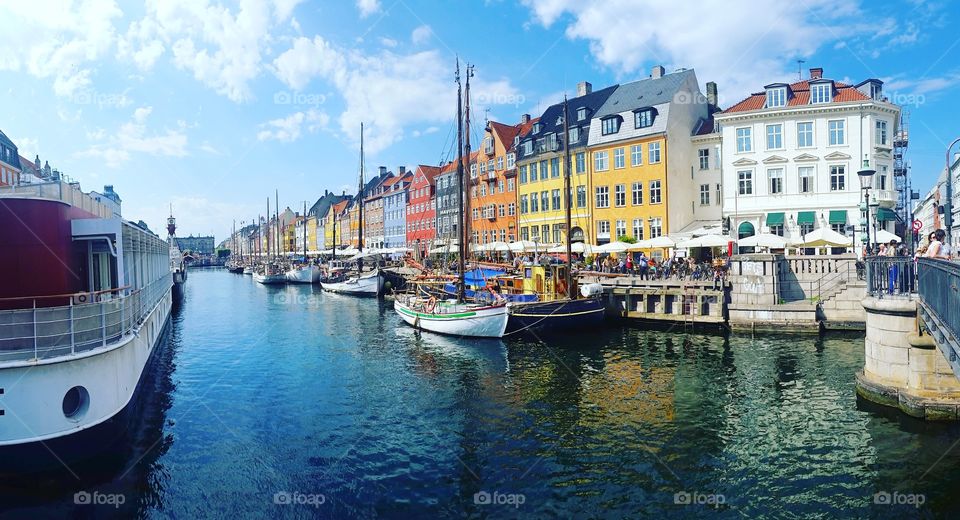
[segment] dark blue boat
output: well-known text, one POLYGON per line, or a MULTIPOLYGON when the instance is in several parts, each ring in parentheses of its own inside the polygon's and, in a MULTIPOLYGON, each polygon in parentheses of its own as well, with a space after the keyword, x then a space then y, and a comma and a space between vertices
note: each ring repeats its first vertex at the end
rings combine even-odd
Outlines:
POLYGON ((545 335, 566 332, 576 329, 586 330, 593 327, 600 323, 604 318, 605 307, 602 299, 595 297, 576 299, 562 299, 551 301, 540 301, 524 303, 512 303, 508 308, 508 322, 505 334, 509 335, 527 331, 540 335, 545 335))

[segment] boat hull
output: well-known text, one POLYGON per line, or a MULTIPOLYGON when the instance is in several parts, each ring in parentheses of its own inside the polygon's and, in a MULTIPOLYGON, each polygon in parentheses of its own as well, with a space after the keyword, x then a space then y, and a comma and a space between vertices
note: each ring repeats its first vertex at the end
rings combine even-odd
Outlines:
POLYGON ((416 328, 446 335, 473 337, 499 338, 504 335, 508 322, 507 306, 477 306, 462 304, 447 304, 441 301, 431 313, 398 299, 394 304, 395 312, 407 323, 416 328))
POLYGON ((113 445, 135 416, 129 413, 137 391, 168 324, 173 303, 171 290, 164 296, 146 318, 136 334, 132 334, 115 344, 70 356, 35 362, 12 364, 0 369, 0 388, 5 388, 1 407, 5 412, 0 418, 0 474, 56 469, 67 463, 92 457, 113 445), (65 395, 74 387, 82 387, 87 394, 79 413, 70 419, 64 415, 62 405, 65 395))
POLYGON ((350 278, 343 282, 325 282, 321 284, 323 291, 360 296, 376 296, 381 294, 383 286, 383 275, 378 271, 358 277, 350 278))
POLYGON ((524 331, 529 331, 544 334, 567 332, 589 328, 599 324, 605 317, 605 307, 603 301, 598 298, 586 298, 574 300, 560 300, 544 302, 516 303, 510 305, 509 317, 506 334, 513 334, 524 331))
POLYGON ((254 280, 258 283, 266 285, 277 284, 284 284, 288 281, 284 274, 279 274, 265 275, 258 273, 254 273, 254 280))
POLYGON ((287 282, 308 284, 317 283, 320 278, 320 271, 318 267, 314 266, 310 266, 307 268, 302 268, 292 269, 285 274, 287 282))

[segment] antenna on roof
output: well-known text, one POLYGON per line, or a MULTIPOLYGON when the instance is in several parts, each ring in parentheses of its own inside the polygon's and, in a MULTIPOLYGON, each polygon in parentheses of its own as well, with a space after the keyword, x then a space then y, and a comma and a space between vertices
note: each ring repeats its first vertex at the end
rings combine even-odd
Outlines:
POLYGON ((799 59, 797 60, 796 60, 798 64, 798 81, 802 81, 802 67, 803 63, 807 60, 799 59))

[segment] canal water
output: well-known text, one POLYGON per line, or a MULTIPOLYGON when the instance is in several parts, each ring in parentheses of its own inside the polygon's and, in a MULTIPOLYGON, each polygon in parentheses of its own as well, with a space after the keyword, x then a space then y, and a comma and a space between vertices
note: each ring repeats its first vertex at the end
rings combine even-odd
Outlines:
POLYGON ((864 365, 862 336, 729 336, 612 326, 543 343, 534 338, 488 341, 451 339, 413 331, 401 323, 388 302, 323 294, 311 287, 266 287, 220 269, 191 272, 184 304, 174 315, 167 337, 144 383, 140 427, 112 452, 56 472, 0 480, 0 515, 5 517, 292 518, 392 517, 396 518, 681 517, 729 518, 956 517, 960 505, 960 428, 924 423, 856 401, 853 374, 864 365))

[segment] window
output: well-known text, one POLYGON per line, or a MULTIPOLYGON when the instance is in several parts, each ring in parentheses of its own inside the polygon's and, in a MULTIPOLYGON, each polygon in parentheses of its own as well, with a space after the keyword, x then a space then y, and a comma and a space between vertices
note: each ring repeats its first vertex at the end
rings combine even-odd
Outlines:
POLYGON ((649 200, 651 204, 657 204, 661 203, 661 180, 655 180, 650 182, 650 195, 649 200))
POLYGON ((521 195, 520 198, 520 213, 523 214, 529 213, 528 212, 529 207, 528 202, 528 196, 526 195, 521 195))
POLYGON ((494 150, 493 145, 493 141, 492 137, 486 137, 484 140, 484 150, 485 154, 492 154, 494 150))
POLYGON ((557 145, 557 134, 553 133, 546 136, 547 148, 548 151, 552 151, 557 150, 558 146, 557 145))
POLYGON ((487 169, 487 163, 485 162, 480 162, 480 173, 485 173, 487 169))
POLYGON ((470 176, 471 178, 475 178, 477 173, 477 165, 475 164, 471 164, 470 167, 470 176))
POLYGON ((615 234, 616 238, 618 238, 626 236, 626 220, 616 220, 615 234))
POLYGON ((529 228, 527 227, 522 227, 520 230, 521 241, 522 240, 526 241, 530 239, 529 232, 529 228))
POLYGON ((501 156, 496 158, 496 169, 499 170, 503 170, 504 168, 504 158, 505 157, 501 156))
POLYGON ((710 184, 701 184, 700 187, 700 206, 706 206, 710 205, 710 184))
POLYGON ((619 129, 620 122, 620 118, 618 116, 614 116, 602 120, 602 135, 608 135, 617 133, 619 129))
POLYGON ((513 169, 515 166, 515 159, 516 157, 514 153, 509 153, 507 156, 507 169, 513 169))
POLYGON ((520 184, 523 184, 527 183, 527 166, 522 164, 519 168, 519 180, 520 184))
POLYGON ((560 194, 561 190, 555 189, 551 191, 552 205, 553 210, 560 210, 561 208, 560 194))
POLYGON ((539 199, 536 193, 530 195, 530 212, 533 213, 539 212, 539 199))
POLYGON ((582 107, 577 110, 576 115, 578 121, 582 121, 586 119, 587 115, 587 109, 584 107, 582 107))
POLYGON ((550 209, 549 205, 549 201, 550 195, 548 191, 541 191, 541 207, 542 211, 547 211, 550 209))
POLYGON ((567 144, 573 144, 577 143, 580 139, 580 127, 573 127, 569 129, 568 135, 568 139, 567 144))
POLYGON ((642 165, 642 161, 643 149, 642 144, 631 145, 631 166, 638 166, 642 165))
POLYGON ((877 188, 881 190, 887 190, 888 182, 888 167, 885 165, 881 165, 877 177, 877 188))
POLYGON ((608 157, 608 152, 604 151, 598 151, 594 153, 594 171, 607 171, 608 167, 607 163, 608 157))
POLYGON ((559 243, 563 241, 562 236, 562 224, 554 224, 552 228, 553 236, 553 243, 559 243))
POLYGON ((550 158, 551 177, 560 177, 561 173, 560 168, 559 159, 558 157, 550 158))
POLYGON ((480 186, 480 195, 481 197, 485 197, 487 194, 487 187, 486 183, 482 183, 480 186))
POLYGON ((540 160, 540 178, 541 180, 545 180, 548 178, 549 174, 548 170, 547 165, 548 164, 546 160, 542 160, 541 162, 540 160))
POLYGON ((660 149, 661 151, 660 142, 653 142, 649 143, 648 150, 648 164, 655 164, 660 162, 661 158, 660 149))
POLYGON ((739 194, 742 195, 753 195, 752 173, 753 174, 752 170, 742 170, 738 172, 739 194))
POLYGON ((774 150, 783 148, 782 129, 782 125, 779 124, 766 125, 767 141, 767 150, 774 150))
POLYGON ((511 178, 507 179, 507 191, 510 192, 514 192, 515 190, 515 180, 516 179, 511 178))
POLYGON ((586 186, 580 184, 577 188, 577 208, 586 208, 587 199, 586 186))
POLYGON ((831 191, 845 191, 845 166, 841 165, 832 165, 830 168, 830 175, 831 191))
POLYGON ((473 208, 472 211, 472 218, 473 220, 477 220, 479 217, 479 209, 477 208, 473 208))
POLYGON ((744 128, 740 128, 736 129, 737 143, 737 152, 748 152, 752 151, 751 128, 748 127, 744 128))
POLYGON ((812 147, 814 146, 813 131, 813 122, 797 122, 797 146, 801 148, 812 147))
POLYGON ((487 163, 487 167, 488 171, 493 172, 495 171, 495 163, 494 159, 490 159, 487 163))
POLYGON ((550 227, 548 224, 544 224, 541 228, 542 232, 542 239, 545 241, 549 239, 550 227))
POLYGON ((609 238, 610 230, 610 225, 609 221, 605 220, 601 220, 597 222, 597 226, 598 238, 609 238))
POLYGON ((538 123, 535 123, 532 128, 532 133, 534 133, 535 134, 540 132, 541 130, 541 125, 538 121, 538 123))
MULTIPOLYGON (((498 179, 497 182, 497 192, 499 193, 503 193, 505 184, 503 179, 498 179)), ((491 188, 491 192, 492 194, 492 190, 491 188)))
POLYGON ((595 190, 596 208, 609 208, 609 186, 596 186, 595 190))
POLYGON ((814 167, 808 166, 798 168, 799 188, 800 193, 812 193, 815 191, 814 172, 814 167))
POLYGON ((498 214, 501 218, 502 217, 506 216, 506 207, 503 203, 498 206, 498 214))
POLYGON ((831 224, 830 226, 833 231, 842 235, 846 235, 846 224, 840 223, 836 223, 838 224, 831 224))
POLYGON ((637 240, 643 240, 643 219, 634 219, 632 223, 633 223, 633 237, 637 240))
POLYGON ((634 182, 632 185, 632 205, 642 205, 643 201, 643 182, 634 182))
POLYGON ((528 156, 532 154, 533 152, 533 145, 532 141, 528 140, 523 143, 522 148, 522 152, 524 156, 528 156))
POLYGON ((717 185, 716 183, 716 199, 718 204, 721 204, 722 198, 722 185, 718 183, 717 185))
POLYGON ((531 226, 531 236, 532 240, 539 242, 540 236, 539 230, 539 226, 533 225, 535 226, 531 226))
POLYGON ((829 83, 819 83, 810 85, 811 95, 811 104, 826 103, 832 101, 832 85, 829 83))
POLYGON ((654 114, 652 109, 645 109, 634 113, 635 121, 635 129, 644 128, 652 126, 654 118, 654 114))
POLYGON ((767 170, 769 182, 769 194, 783 194, 783 168, 775 168, 767 170))
POLYGON ((626 190, 624 184, 619 184, 615 186, 615 207, 626 207, 626 190))
POLYGON ((767 90, 766 99, 766 106, 769 108, 786 106, 786 87, 778 87, 767 90))
POLYGON ((614 150, 614 169, 621 169, 625 167, 625 153, 624 148, 618 148, 614 150))
POLYGON ((580 174, 585 172, 585 152, 580 152, 576 154, 576 173, 580 174))
POLYGON ((662 219, 659 217, 650 219, 650 239, 656 238, 662 235, 662 219))
POLYGON ((878 120, 876 123, 876 145, 887 145, 887 140, 888 136, 887 131, 887 121, 882 120, 878 120))
POLYGON ((844 120, 832 120, 828 122, 829 132, 829 145, 845 145, 845 124, 844 120))
POLYGON ((516 214, 516 203, 515 203, 510 202, 508 206, 508 215, 511 216, 515 216, 516 214))
POLYGON ((784 232, 782 223, 777 225, 773 225, 769 226, 770 232, 772 234, 777 235, 782 237, 784 232))
POLYGON ((701 170, 709 170, 709 149, 698 149, 699 169, 701 170))
POLYGON ((530 171, 530 176, 529 181, 532 182, 536 182, 538 179, 538 162, 534 162, 529 165, 530 171))

